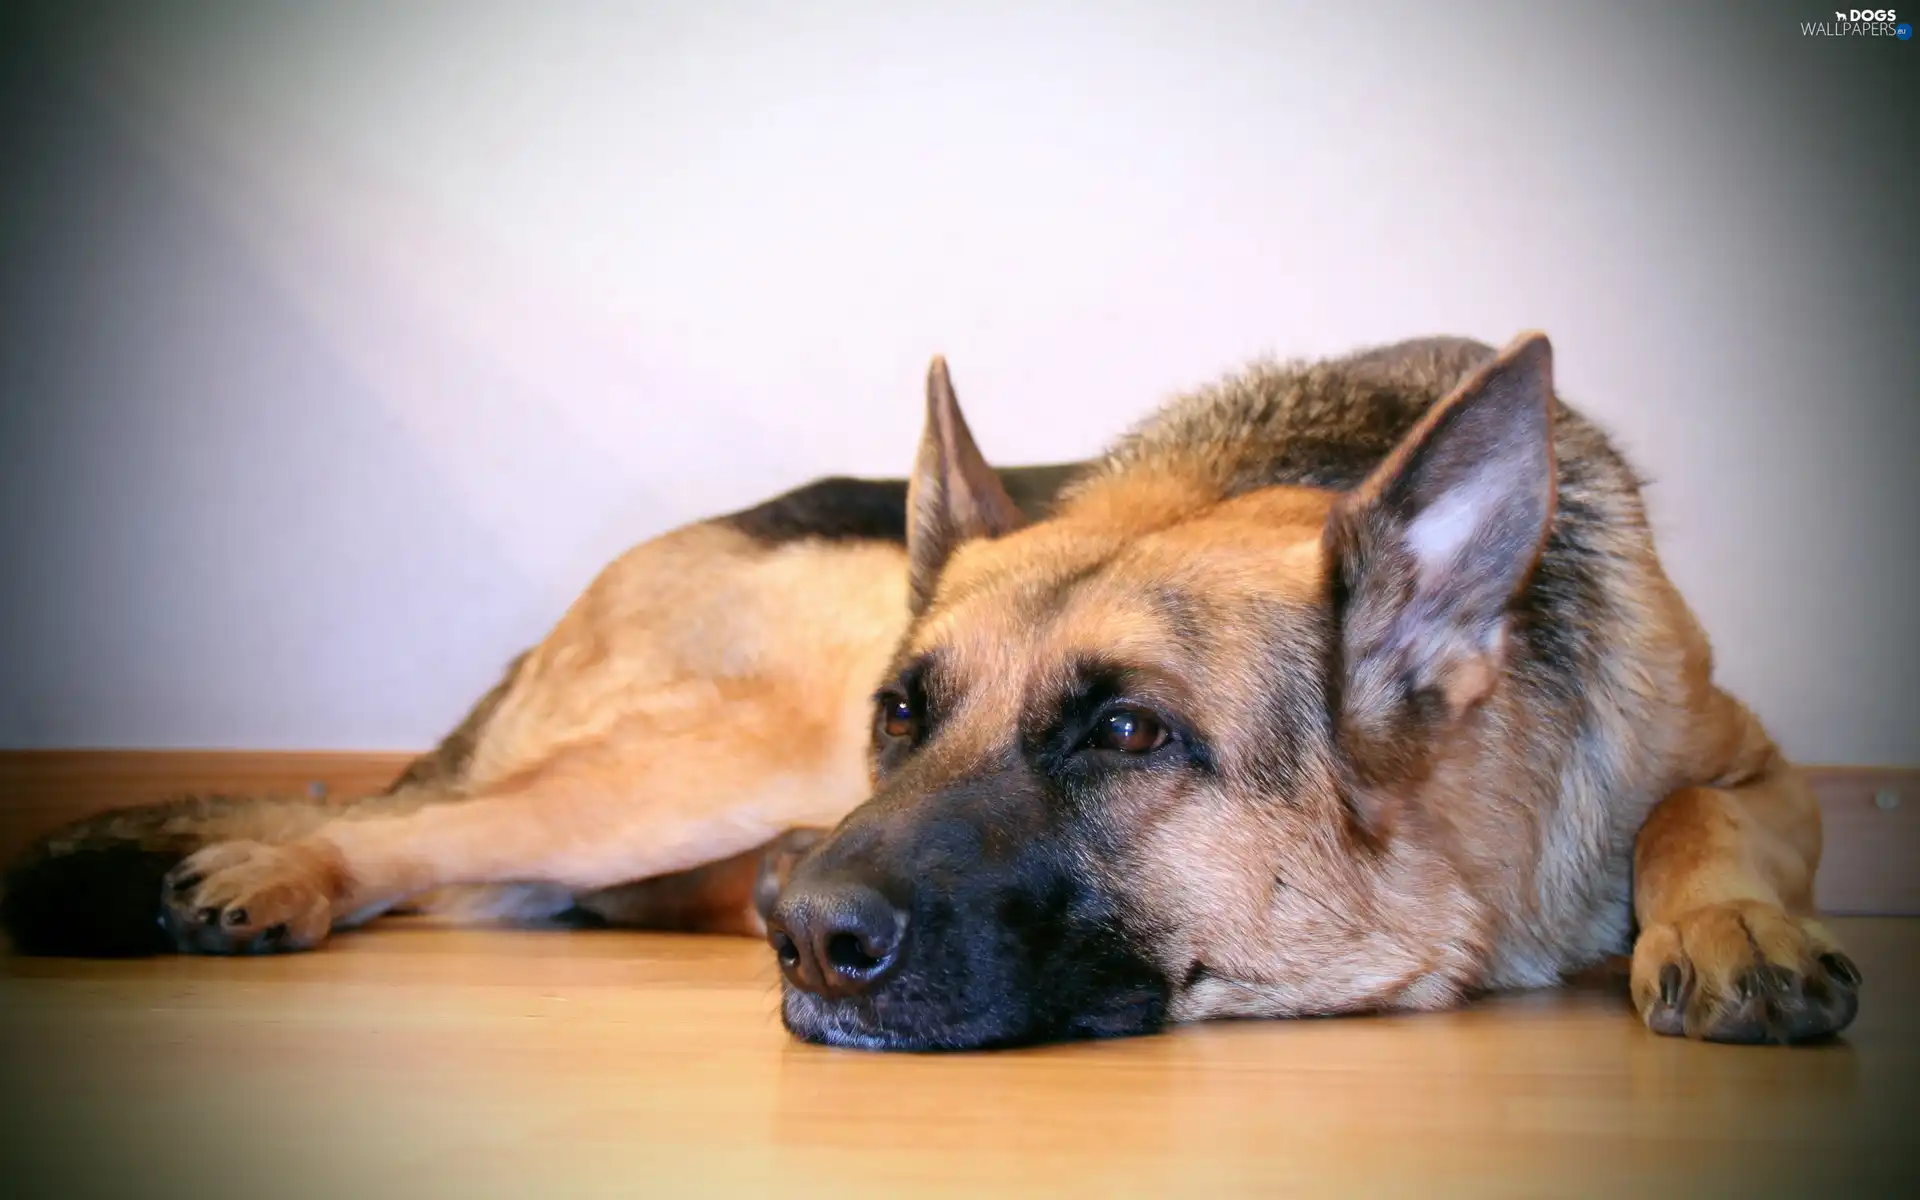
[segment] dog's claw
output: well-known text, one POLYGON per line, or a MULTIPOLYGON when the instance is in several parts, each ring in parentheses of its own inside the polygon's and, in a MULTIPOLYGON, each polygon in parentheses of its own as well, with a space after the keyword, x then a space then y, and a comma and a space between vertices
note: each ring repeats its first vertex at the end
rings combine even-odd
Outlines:
POLYGON ((272 953, 310 948, 324 940, 331 926, 335 868, 317 852, 297 846, 274 846, 245 842, 227 842, 205 847, 174 868, 162 884, 160 924, 181 952, 224 954, 272 953))
POLYGON ((1671 1008, 1678 1005, 1682 978, 1680 968, 1674 964, 1668 964, 1661 969, 1659 986, 1660 990, 1660 1001, 1663 1006, 1671 1008))
POLYGON ((1858 968, 1835 948, 1819 923, 1795 917, 1776 906, 1745 901, 1706 906, 1685 914, 1673 923, 1644 928, 1635 949, 1634 994, 1647 1026, 1658 1034, 1734 1043, 1797 1043, 1829 1036, 1846 1028, 1857 1013, 1858 968))
POLYGON ((1848 956, 1839 952, 1830 952, 1821 956, 1819 961, 1822 967, 1841 984, 1850 987, 1858 987, 1863 978, 1858 968, 1848 956))

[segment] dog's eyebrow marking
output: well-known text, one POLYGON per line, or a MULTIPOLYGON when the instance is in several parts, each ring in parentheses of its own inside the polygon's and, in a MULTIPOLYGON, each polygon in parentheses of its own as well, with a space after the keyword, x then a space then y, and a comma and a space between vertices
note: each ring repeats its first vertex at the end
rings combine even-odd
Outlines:
POLYGON ((898 690, 920 709, 922 718, 931 723, 934 717, 936 701, 945 703, 950 701, 941 657, 937 651, 927 651, 909 660, 900 667, 890 682, 876 693, 875 699, 889 690, 898 690))
POLYGON ((1166 625, 1174 641, 1185 649, 1190 649, 1204 637, 1207 613, 1204 606, 1195 596, 1183 589, 1169 585, 1162 585, 1152 591, 1152 600, 1156 613, 1166 625))
POLYGON ((1060 575, 1040 582, 1036 590, 1037 620, 1043 621, 1056 616, 1063 610, 1076 589, 1089 580, 1104 572, 1112 560, 1112 554, 1103 554, 1092 561, 1080 564, 1060 575))
POLYGON ((1132 668, 1099 655, 1081 655, 1070 660, 1066 668, 1066 687, 1052 696, 1054 712, 1061 715, 1074 708, 1096 705, 1126 693, 1138 677, 1138 672, 1132 668))
POLYGON ((905 692, 924 685, 926 676, 935 661, 935 652, 929 651, 917 656, 900 665, 890 683, 905 692))
POLYGON ((1037 688, 1027 696, 1023 705, 1022 724, 1036 730, 1055 731, 1123 692, 1124 669, 1095 656, 1083 655, 1068 660, 1060 673, 1048 684, 1037 688))

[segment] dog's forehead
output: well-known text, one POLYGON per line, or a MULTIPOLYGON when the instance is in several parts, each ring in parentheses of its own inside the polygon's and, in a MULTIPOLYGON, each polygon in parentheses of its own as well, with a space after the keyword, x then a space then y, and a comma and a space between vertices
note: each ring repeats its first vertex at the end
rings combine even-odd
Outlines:
POLYGON ((1322 599, 1322 558, 1318 535, 1331 498, 1309 489, 1273 488, 1218 503, 1155 527, 1069 514, 996 540, 963 545, 943 574, 936 602, 915 630, 909 649, 916 654, 937 652, 950 671, 971 681, 1005 684, 1011 699, 1035 673, 1057 674, 1076 662, 1094 659, 1175 673, 1196 666, 1206 651, 1250 649, 1253 640, 1271 631, 1271 622, 1246 620, 1251 614, 1311 608, 1322 599))

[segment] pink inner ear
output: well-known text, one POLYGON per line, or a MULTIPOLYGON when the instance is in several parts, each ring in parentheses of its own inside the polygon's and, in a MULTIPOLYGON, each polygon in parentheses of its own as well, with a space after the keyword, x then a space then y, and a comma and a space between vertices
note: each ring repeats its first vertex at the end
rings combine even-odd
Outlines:
POLYGON ((1484 523, 1493 518, 1502 496, 1500 485, 1490 469, 1483 469, 1468 480, 1450 489, 1416 516, 1405 532, 1406 546, 1419 565, 1419 576, 1427 583, 1451 565, 1484 523))

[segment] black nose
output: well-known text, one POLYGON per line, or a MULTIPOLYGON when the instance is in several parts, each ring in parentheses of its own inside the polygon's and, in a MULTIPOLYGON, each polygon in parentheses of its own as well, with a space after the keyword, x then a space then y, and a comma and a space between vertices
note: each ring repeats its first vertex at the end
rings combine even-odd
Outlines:
POLYGON ((847 881, 825 881, 789 886, 768 917, 768 933, 786 979, 796 987, 823 996, 847 996, 867 991, 896 965, 906 935, 907 915, 871 886, 847 881))

